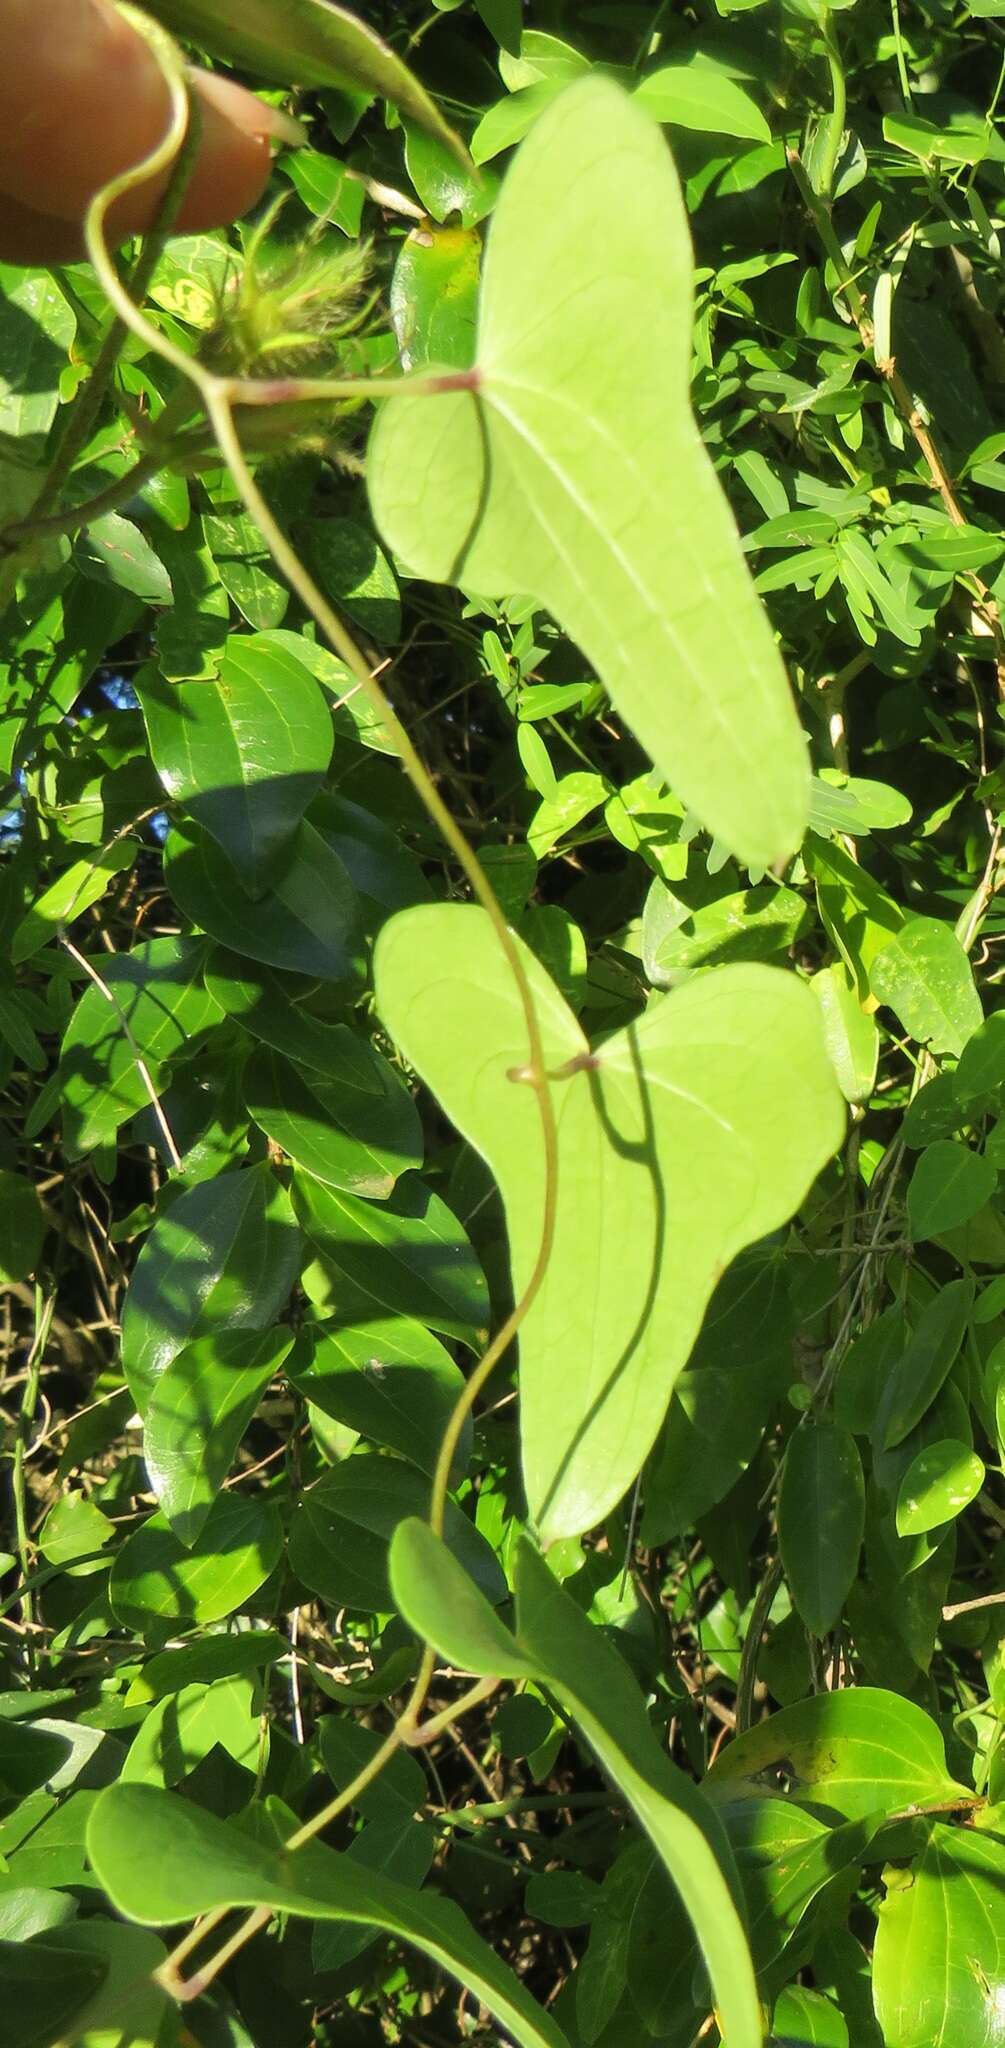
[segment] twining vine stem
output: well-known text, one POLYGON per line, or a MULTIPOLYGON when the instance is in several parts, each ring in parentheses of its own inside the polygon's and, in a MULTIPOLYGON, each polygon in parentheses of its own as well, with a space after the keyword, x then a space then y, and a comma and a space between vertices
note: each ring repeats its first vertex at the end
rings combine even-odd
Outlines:
MULTIPOLYGON (((522 954, 485 872, 425 768, 409 736, 357 646, 283 534, 249 468, 234 423, 234 406, 382 399, 398 388, 429 397, 450 389, 477 391, 477 372, 402 380, 250 380, 220 376, 190 357, 148 322, 119 276, 104 235, 109 209, 118 198, 174 164, 172 197, 180 198, 194 151, 190 95, 183 65, 173 42, 160 27, 130 8, 129 19, 145 38, 162 71, 170 96, 169 122, 161 140, 145 158, 110 181, 93 197, 84 220, 86 250, 116 318, 101 352, 84 418, 87 431, 127 330, 195 387, 221 452, 247 511, 257 524, 281 573, 353 676, 378 715, 408 777, 487 914, 517 987, 527 1035, 528 1057, 512 1079, 532 1087, 539 1110, 545 1169, 545 1189, 540 1243, 534 1265, 521 1296, 471 1374, 447 1424, 433 1479, 429 1518, 433 1530, 441 1535, 451 1466, 463 1424, 490 1375, 516 1335, 544 1280, 554 1236, 557 1190, 557 1133, 540 1025, 522 954)), ((405 1709, 368 1765, 322 1811, 287 1839, 285 1851, 294 1852, 354 1802, 400 1746, 424 1740, 418 1723, 435 1668, 435 1654, 426 1648, 405 1709)), ((200 1970, 185 1982, 178 1973, 186 1958, 228 1914, 223 1907, 196 1924, 156 1973, 175 1998, 189 1999, 199 1994, 244 1944, 272 1918, 269 1908, 252 1912, 200 1970)), ((65 438, 37 509, 45 516, 83 438, 78 416, 70 449, 65 438)), ((427 1725, 436 1733, 491 1689, 481 1682, 427 1725)), ((132 284, 147 283, 154 267, 142 258, 132 284)), ((28 538, 29 520, 17 536, 28 538)))

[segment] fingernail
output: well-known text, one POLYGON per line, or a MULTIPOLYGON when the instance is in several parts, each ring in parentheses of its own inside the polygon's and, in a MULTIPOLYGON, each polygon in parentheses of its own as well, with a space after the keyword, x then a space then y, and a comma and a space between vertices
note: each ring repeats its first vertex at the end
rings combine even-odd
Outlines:
POLYGON ((203 98, 211 101, 228 122, 244 134, 294 146, 304 146, 309 139, 305 126, 284 110, 269 104, 248 90, 227 79, 190 65, 187 72, 203 98))

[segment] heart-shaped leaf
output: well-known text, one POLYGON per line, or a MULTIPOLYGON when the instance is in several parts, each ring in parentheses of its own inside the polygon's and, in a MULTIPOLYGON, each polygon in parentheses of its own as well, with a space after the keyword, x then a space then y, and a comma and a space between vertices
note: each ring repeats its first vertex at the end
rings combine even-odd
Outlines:
POLYGON ((462 144, 411 71, 368 25, 330 0, 242 0, 238 9, 227 0, 150 0, 149 11, 182 36, 190 37, 207 50, 260 76, 288 85, 362 89, 383 98, 449 146, 463 164, 469 160, 462 144))
POLYGON ((369 482, 376 521, 393 549, 416 574, 433 581, 457 580, 486 595, 532 592, 550 609, 595 665, 612 699, 677 793, 735 854, 764 867, 799 845, 810 801, 806 755, 778 653, 742 556, 732 517, 698 434, 687 397, 693 300, 690 238, 674 163, 656 126, 611 80, 593 74, 573 86, 544 111, 507 175, 490 231, 482 290, 474 388, 391 399, 380 413, 370 447, 369 482), (617 219, 616 261, 602 223, 617 219))
MULTIPOLYGON (((844 1113, 812 995, 793 975, 751 963, 696 977, 592 1053, 576 1019, 535 957, 522 948, 538 1014, 549 1073, 575 1064, 572 1074, 553 1083, 559 1150, 556 1228, 547 1274, 520 1332, 521 1452, 530 1509, 544 1543, 591 1528, 621 1498, 649 1451, 719 1275, 739 1250, 784 1223, 840 1140, 844 1113)), ((527 1062, 526 1032, 516 986, 486 915, 470 905, 418 906, 391 919, 381 934, 374 959, 378 1006, 390 1032, 455 1124, 490 1165, 505 1202, 515 1292, 525 1287, 540 1245, 546 1180, 539 1116, 530 1089, 513 1078, 527 1062)))

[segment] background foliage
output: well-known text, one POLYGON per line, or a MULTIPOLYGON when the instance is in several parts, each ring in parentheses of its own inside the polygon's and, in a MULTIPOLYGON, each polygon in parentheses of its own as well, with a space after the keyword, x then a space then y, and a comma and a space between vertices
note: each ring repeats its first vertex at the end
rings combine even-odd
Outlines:
POLYGON ((3 522, 0 1241, 9 1541, 0 1604, 0 1981, 13 2045, 407 2043, 745 2044, 985 2048, 1005 2025, 1005 1489, 1005 1026, 999 1026, 1005 450, 1001 264, 1005 10, 997 0, 663 6, 504 0, 360 8, 382 47, 299 0, 254 9, 265 39, 229 47, 212 0, 152 10, 306 122, 306 145, 280 153, 260 215, 228 232, 168 239, 148 287, 146 317, 174 348, 223 374, 349 379, 472 366, 492 362, 486 475, 465 438, 473 394, 391 399, 368 451, 372 406, 353 395, 241 410, 239 435, 282 533, 354 634, 498 894, 537 998, 560 1123, 558 1228, 544 1287, 524 1326, 518 1409, 512 1345, 455 1443, 442 1544, 425 1524, 432 1476, 457 1395, 534 1265, 549 1189, 532 1091, 505 1080, 528 1056, 511 969, 364 692, 285 583, 177 368, 127 333, 101 405, 66 453, 109 318, 92 266, 0 271, 0 512, 3 522), (254 1935, 182 2006, 160 1931, 258 1908, 254 1935), (578 302, 522 411, 514 398, 529 309, 550 307, 562 268, 598 297, 588 345, 578 302), (684 406, 688 253, 660 130, 677 164, 696 262, 689 397, 770 625, 752 603, 684 406), (636 590, 648 578, 702 680, 690 700, 664 651, 648 694, 636 590), (438 1652, 421 1747, 387 1747, 426 1641, 438 1652), (385 1743, 385 1766, 296 1854, 280 1848, 368 1770, 385 1743), (802 758, 779 693, 779 644, 814 768, 805 837, 802 758), (579 422, 560 472, 528 462, 531 427, 554 452, 565 410, 579 422), (469 493, 485 521, 458 568, 456 521, 469 493))

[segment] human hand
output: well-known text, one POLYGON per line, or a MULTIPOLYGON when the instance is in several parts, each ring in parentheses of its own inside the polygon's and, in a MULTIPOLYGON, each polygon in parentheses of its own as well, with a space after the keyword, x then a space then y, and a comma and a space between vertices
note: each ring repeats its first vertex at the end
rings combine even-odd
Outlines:
MULTIPOLYGON (((156 62, 143 39, 108 0, 0 0, 0 258, 16 263, 69 262, 83 253, 81 222, 92 195, 118 173, 143 159, 166 132, 170 94, 156 62)), ((270 137, 287 133, 286 119, 238 85, 217 75, 192 71, 202 121, 198 150, 177 221, 179 231, 217 226, 250 208, 262 193, 270 168, 270 137)), ((151 224, 170 173, 163 173, 122 197, 109 212, 109 240, 121 240, 151 224)))

